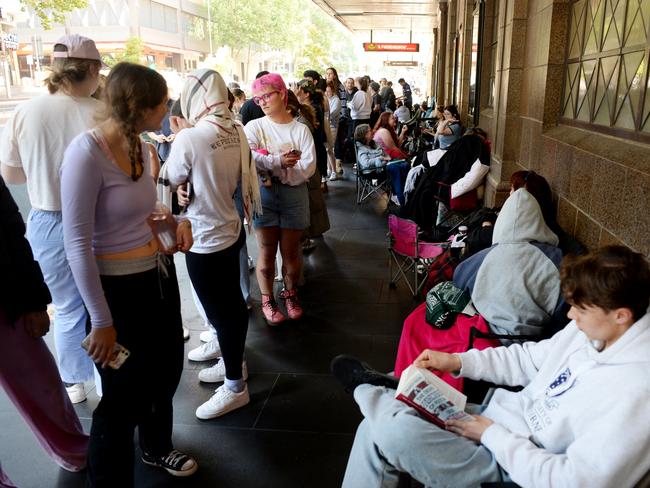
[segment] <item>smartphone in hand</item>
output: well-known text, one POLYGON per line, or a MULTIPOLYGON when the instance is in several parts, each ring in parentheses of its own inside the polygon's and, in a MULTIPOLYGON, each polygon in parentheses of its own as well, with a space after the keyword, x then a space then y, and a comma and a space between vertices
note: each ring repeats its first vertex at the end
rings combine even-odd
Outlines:
MULTIPOLYGON (((116 341, 113 353, 109 362, 108 361, 108 366, 115 370, 119 369, 130 355, 130 351, 118 343, 116 341)), ((81 345, 84 350, 88 351, 89 343, 89 335, 82 341, 81 345)))

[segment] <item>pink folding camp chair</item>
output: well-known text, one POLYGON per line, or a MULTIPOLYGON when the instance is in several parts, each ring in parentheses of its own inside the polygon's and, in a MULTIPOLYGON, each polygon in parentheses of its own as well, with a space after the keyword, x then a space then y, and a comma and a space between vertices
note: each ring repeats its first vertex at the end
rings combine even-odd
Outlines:
POLYGON ((450 243, 440 243, 420 242, 418 235, 419 229, 415 222, 393 215, 389 215, 388 220, 390 238, 389 251, 391 256, 390 263, 390 273, 391 279, 389 286, 394 289, 400 280, 404 279, 414 298, 419 294, 425 284, 430 270, 436 261, 448 247, 450 243), (397 266, 393 273, 393 264, 397 266))

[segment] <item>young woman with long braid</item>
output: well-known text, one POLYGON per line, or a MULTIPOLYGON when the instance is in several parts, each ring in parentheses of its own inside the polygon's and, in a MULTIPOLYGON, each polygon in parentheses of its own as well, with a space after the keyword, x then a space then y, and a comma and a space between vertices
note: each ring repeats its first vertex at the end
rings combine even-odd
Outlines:
MULTIPOLYGON (((103 386, 103 396, 93 415, 88 456, 88 481, 92 487, 133 487, 134 450, 133 441, 134 428, 138 427, 143 462, 163 468, 175 476, 188 476, 198 468, 195 460, 172 447, 172 400, 182 372, 183 344, 179 291, 173 260, 162 255, 148 221, 156 205, 156 192, 148 163, 149 154, 139 136, 142 131, 159 129, 167 108, 167 86, 162 76, 146 67, 129 63, 119 63, 111 72, 106 81, 107 120, 95 128, 75 138, 65 153, 61 176, 61 192, 65 248, 72 273, 89 312, 92 326, 88 339, 88 353, 100 368, 103 386), (132 353, 119 370, 108 367, 116 341, 132 353)), ((187 251, 192 246, 191 225, 186 221, 178 224, 176 234, 178 250, 187 251)))

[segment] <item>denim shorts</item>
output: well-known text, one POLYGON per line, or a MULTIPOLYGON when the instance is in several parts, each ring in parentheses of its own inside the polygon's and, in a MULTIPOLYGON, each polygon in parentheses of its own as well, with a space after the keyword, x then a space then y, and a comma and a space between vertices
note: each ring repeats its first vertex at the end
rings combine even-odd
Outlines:
POLYGON ((305 229, 309 227, 310 223, 309 201, 307 183, 296 186, 291 186, 283 184, 273 178, 271 187, 261 186, 260 189, 262 204, 263 214, 254 218, 254 225, 256 228, 267 227, 278 227, 286 229, 305 229))

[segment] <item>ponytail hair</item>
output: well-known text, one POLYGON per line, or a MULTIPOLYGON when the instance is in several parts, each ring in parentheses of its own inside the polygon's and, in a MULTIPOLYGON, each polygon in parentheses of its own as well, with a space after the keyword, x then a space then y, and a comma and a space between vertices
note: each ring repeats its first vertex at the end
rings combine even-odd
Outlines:
POLYGON ((315 110, 311 105, 305 104, 301 104, 294 92, 288 90, 288 98, 287 109, 294 118, 302 116, 311 127, 312 132, 318 128, 320 124, 317 119, 315 110))
POLYGON ((131 178, 135 181, 141 176, 144 170, 144 164, 140 137, 136 127, 141 121, 144 111, 148 109, 153 109, 162 103, 168 95, 168 89, 165 79, 157 72, 142 65, 125 62, 120 62, 112 69, 106 80, 105 96, 107 115, 120 125, 122 131, 128 142, 128 154, 131 165, 131 178))
MULTIPOLYGON (((49 93, 54 94, 63 89, 68 88, 72 85, 82 82, 88 77, 93 68, 99 70, 101 63, 97 60, 74 58, 69 57, 63 58, 54 57, 51 64, 49 76, 45 79, 49 93)), ((63 44, 55 44, 53 52, 68 52, 67 46, 63 44)))

